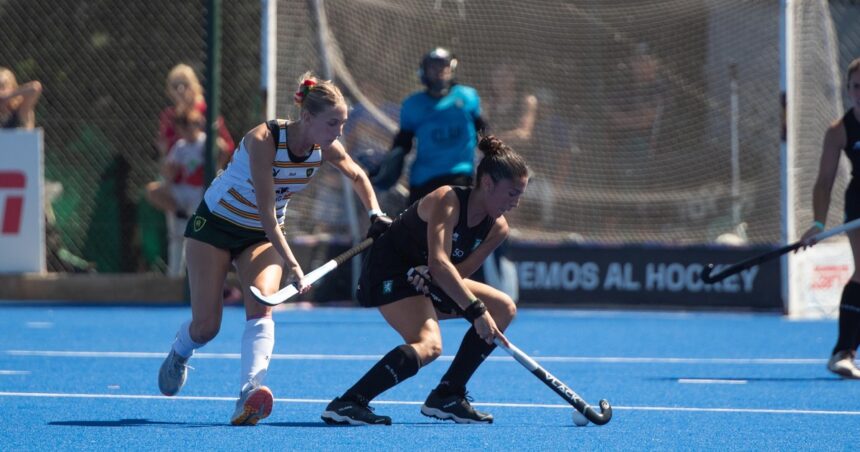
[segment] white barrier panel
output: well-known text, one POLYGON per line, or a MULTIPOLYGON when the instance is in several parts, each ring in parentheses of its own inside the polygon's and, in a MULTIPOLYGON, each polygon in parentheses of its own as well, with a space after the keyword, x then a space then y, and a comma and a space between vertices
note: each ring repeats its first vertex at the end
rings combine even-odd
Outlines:
POLYGON ((846 238, 821 243, 789 257, 790 269, 788 273, 789 281, 789 290, 793 292, 790 297, 789 314, 792 318, 801 319, 838 318, 840 300, 843 289, 854 271, 852 251, 846 238))
POLYGON ((45 251, 43 152, 43 135, 41 129, 28 130, 6 129, 0 131, 0 273, 46 272, 45 251))

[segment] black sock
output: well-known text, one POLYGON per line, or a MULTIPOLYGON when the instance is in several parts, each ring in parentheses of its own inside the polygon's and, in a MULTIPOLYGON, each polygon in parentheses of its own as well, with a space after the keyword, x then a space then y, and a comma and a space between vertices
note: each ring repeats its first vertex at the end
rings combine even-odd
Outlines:
POLYGON ((368 371, 363 377, 344 393, 342 397, 360 402, 365 404, 385 391, 416 374, 421 366, 419 356, 412 346, 405 344, 393 349, 389 352, 368 371))
POLYGON ((444 395, 461 393, 465 390, 466 384, 480 365, 491 353, 496 348, 496 344, 489 344, 479 337, 473 325, 466 333, 462 341, 459 349, 448 370, 442 378, 439 385, 436 389, 437 393, 444 395))
POLYGON ((846 350, 851 351, 856 351, 860 337, 857 330, 860 329, 860 283, 852 281, 848 282, 843 291, 840 303, 839 318, 839 333, 837 343, 833 350, 833 353, 846 350))

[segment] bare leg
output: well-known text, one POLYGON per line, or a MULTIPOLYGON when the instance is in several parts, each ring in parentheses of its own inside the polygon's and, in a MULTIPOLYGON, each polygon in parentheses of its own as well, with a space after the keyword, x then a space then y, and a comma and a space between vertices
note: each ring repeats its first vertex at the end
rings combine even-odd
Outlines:
POLYGON ((194 352, 216 336, 220 328, 223 307, 220 288, 229 267, 230 257, 228 252, 190 238, 186 243, 189 263, 188 276, 191 292, 192 319, 180 326, 170 352, 160 368, 158 380, 159 388, 163 394, 170 396, 177 394, 185 383, 187 375, 187 362, 194 352))
POLYGON ((191 297, 192 319, 190 327, 190 335, 192 340, 198 343, 205 343, 213 339, 219 332, 221 323, 223 306, 222 293, 222 286, 230 266, 230 256, 228 251, 217 248, 209 244, 190 238, 186 240, 186 256, 191 297))
POLYGON ((422 366, 430 363, 441 355, 441 334, 435 312, 431 302, 425 296, 417 295, 380 307, 379 310, 388 323, 400 334, 406 344, 410 345, 416 350, 422 366))

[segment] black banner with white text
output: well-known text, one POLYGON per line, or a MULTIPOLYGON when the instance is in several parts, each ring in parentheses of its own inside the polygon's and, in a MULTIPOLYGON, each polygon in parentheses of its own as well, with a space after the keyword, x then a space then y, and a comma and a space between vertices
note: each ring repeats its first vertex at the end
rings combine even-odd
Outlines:
POLYGON ((674 247, 635 245, 606 246, 573 244, 561 245, 547 245, 515 242, 508 245, 507 256, 516 266, 519 283, 519 298, 523 304, 532 303, 593 306, 634 305, 646 307, 709 308, 733 308, 782 311, 783 307, 780 285, 780 264, 778 259, 746 270, 715 284, 705 284, 700 277, 703 267, 709 263, 715 263, 717 273, 721 268, 773 249, 765 246, 737 248, 696 246, 674 247))

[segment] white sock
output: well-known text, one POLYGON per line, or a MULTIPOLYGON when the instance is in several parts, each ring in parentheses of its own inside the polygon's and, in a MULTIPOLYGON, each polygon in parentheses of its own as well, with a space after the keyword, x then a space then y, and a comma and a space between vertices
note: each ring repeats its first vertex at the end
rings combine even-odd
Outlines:
POLYGON ((254 387, 261 386, 265 378, 274 346, 275 332, 275 324, 271 318, 250 319, 246 323, 242 339, 241 354, 241 375, 240 384, 243 389, 249 384, 254 387))
POLYGON ((175 341, 173 345, 173 350, 180 356, 186 358, 191 357, 196 349, 203 347, 206 343, 197 343, 192 340, 190 334, 190 329, 191 319, 181 325, 176 335, 175 341))

